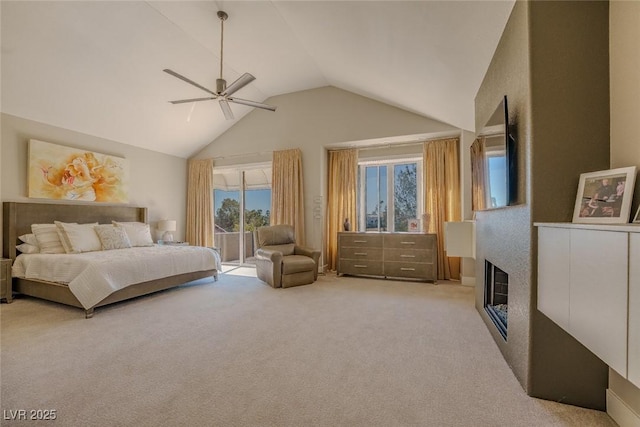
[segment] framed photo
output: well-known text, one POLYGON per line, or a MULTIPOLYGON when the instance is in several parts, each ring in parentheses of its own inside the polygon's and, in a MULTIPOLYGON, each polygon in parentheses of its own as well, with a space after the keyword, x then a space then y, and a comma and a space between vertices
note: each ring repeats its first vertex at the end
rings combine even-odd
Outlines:
POLYGON ((640 223, 640 206, 639 206, 635 214, 633 221, 633 223, 640 223))
POLYGON ((636 176, 636 166, 586 173, 581 174, 578 189, 574 210, 573 223, 595 223, 602 224, 625 223, 629 222, 630 211, 636 176))
POLYGON ((411 232, 419 232, 420 230, 420 220, 418 219, 408 219, 408 231, 411 232))

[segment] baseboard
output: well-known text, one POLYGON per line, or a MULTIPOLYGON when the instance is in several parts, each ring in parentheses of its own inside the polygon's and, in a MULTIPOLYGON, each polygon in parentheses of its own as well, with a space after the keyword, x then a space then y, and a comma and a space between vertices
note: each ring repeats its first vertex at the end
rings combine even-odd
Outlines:
POLYGON ((475 276, 461 276, 461 285, 466 286, 475 287, 476 281, 476 280, 475 276))
POLYGON ((636 413, 621 399, 610 389, 606 389, 606 400, 607 414, 621 427, 636 427, 640 426, 640 415, 636 413))

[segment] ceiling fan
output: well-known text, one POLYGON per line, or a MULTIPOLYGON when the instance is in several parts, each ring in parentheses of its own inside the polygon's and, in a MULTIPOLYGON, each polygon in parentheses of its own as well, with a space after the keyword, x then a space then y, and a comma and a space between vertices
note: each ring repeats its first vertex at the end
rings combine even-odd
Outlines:
POLYGON ((220 70, 220 78, 216 79, 216 91, 214 92, 208 89, 170 69, 164 69, 163 71, 212 95, 213 96, 207 97, 168 101, 174 104, 178 104, 202 101, 217 100, 227 120, 234 120, 234 115, 228 103, 234 103, 268 110, 275 111, 277 107, 258 102, 232 97, 233 94, 255 79, 255 77, 249 73, 245 73, 227 87, 227 81, 223 79, 223 53, 224 31, 224 21, 228 19, 228 14, 223 11, 218 11, 217 15, 221 22, 220 70))

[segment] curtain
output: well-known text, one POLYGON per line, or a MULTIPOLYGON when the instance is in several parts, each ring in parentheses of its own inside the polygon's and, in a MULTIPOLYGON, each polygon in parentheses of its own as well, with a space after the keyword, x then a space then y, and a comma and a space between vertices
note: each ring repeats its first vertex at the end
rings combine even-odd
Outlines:
POLYGON ((428 232, 437 234, 438 279, 460 279, 460 257, 447 257, 444 245, 444 223, 448 221, 460 221, 461 215, 461 196, 459 170, 459 140, 455 138, 425 142, 423 152, 425 169, 424 180, 424 188, 425 212, 430 219, 428 226, 428 232))
POLYGON ((285 224, 292 225, 295 230, 295 236, 296 242, 300 245, 305 245, 304 206, 303 181, 301 149, 288 149, 290 150, 274 151, 273 155, 272 176, 272 194, 270 218, 271 225, 285 224))
POLYGON ((470 148, 471 154, 472 184, 472 209, 475 211, 480 210, 484 210, 486 207, 485 176, 485 155, 486 137, 480 137, 474 141, 470 148))
POLYGON ((352 231, 356 231, 358 222, 356 213, 357 169, 358 158, 356 149, 329 151, 328 174, 328 185, 326 234, 327 238, 326 254, 325 258, 328 264, 328 269, 333 271, 337 268, 338 232, 343 230, 344 219, 349 219, 352 231))
POLYGON ((192 245, 199 246, 214 247, 214 232, 213 185, 213 159, 205 159, 203 160, 190 160, 188 164, 188 175, 186 240, 192 245))

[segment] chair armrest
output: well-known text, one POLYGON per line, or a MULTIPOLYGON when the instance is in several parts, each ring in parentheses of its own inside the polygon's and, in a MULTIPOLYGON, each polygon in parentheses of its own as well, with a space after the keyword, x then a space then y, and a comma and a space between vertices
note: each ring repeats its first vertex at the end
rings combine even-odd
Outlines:
POLYGON ((294 248, 294 254, 297 255, 302 255, 314 258, 315 255, 320 255, 320 251, 311 248, 299 246, 296 245, 294 248))
POLYGON ((280 264, 282 261, 283 254, 280 251, 264 249, 261 248, 256 250, 255 255, 256 260, 268 261, 280 264))
POLYGON ((256 273, 259 279, 267 283, 271 286, 275 288, 281 287, 281 281, 282 261, 283 255, 281 251, 270 250, 259 248, 261 249, 256 250, 255 255, 256 273))
POLYGON ((296 245, 294 248, 294 255, 301 255, 309 257, 313 259, 316 265, 316 269, 314 271, 314 280, 317 280, 319 260, 322 251, 306 247, 298 246, 296 245))

